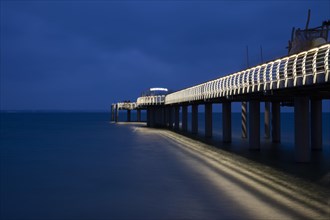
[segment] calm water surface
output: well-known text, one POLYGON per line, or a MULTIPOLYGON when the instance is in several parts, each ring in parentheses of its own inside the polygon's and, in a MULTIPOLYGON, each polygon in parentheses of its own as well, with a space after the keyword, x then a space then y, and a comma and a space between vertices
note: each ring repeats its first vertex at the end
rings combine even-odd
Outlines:
MULTIPOLYGON (((234 140, 231 145, 218 145, 214 147, 184 137, 169 131, 149 129, 139 124, 117 124, 109 123, 109 114, 97 113, 1 113, 1 140, 0 144, 1 162, 1 219, 266 219, 329 219, 330 196, 328 188, 330 181, 329 127, 325 125, 324 134, 324 148, 322 152, 313 152, 312 163, 306 164, 297 164, 293 162, 293 141, 291 121, 293 115, 283 115, 282 132, 282 144, 274 146, 268 140, 262 139, 262 150, 258 152, 250 152, 247 148, 247 141, 240 139, 240 126, 233 126, 234 140)), ((214 143, 220 143, 221 135, 221 116, 214 114, 214 143)), ((233 119, 233 124, 240 123, 240 117, 238 113, 233 119)), ((200 132, 204 129, 200 118, 200 132)), ((329 115, 325 115, 325 120, 329 120, 329 115)))

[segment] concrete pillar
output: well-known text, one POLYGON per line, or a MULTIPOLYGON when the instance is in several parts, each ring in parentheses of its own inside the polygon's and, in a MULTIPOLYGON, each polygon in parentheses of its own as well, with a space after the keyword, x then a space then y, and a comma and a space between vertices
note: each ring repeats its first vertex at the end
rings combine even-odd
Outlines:
POLYGON ((161 107, 160 110, 161 126, 164 127, 165 127, 165 108, 163 107, 161 107))
POLYGON ((197 104, 193 104, 192 107, 192 134, 197 134, 198 132, 198 106, 197 104))
POLYGON ((159 112, 159 108, 155 107, 153 108, 154 114, 154 127, 158 127, 160 122, 159 112))
POLYGON ((165 106, 164 113, 165 114, 164 117, 165 123, 165 127, 169 127, 169 107, 167 106, 165 106))
POLYGON ((321 150, 322 148, 322 100, 320 99, 312 99, 311 102, 311 146, 313 150, 321 150))
POLYGON ((174 116, 173 112, 173 108, 171 105, 169 108, 169 128, 172 129, 173 127, 173 123, 174 119, 173 121, 174 116))
POLYGON ((272 103, 272 110, 271 112, 272 116, 271 118, 272 124, 271 128, 272 132, 272 142, 275 143, 279 143, 281 139, 281 133, 280 114, 281 116, 280 109, 280 103, 279 101, 275 101, 273 102, 272 103))
POLYGON ((223 120, 222 118, 223 124, 223 142, 230 143, 232 139, 232 135, 231 120, 231 102, 226 102, 222 103, 222 114, 223 120))
POLYGON ((141 122, 141 109, 137 109, 137 122, 141 122))
POLYGON ((116 105, 113 105, 112 108, 112 121, 115 121, 116 105))
POLYGON ((127 122, 131 122, 131 110, 127 110, 127 122))
POLYGON ((150 117, 149 115, 150 119, 150 127, 155 127, 155 122, 156 116, 154 107, 151 107, 149 108, 150 112, 150 117))
POLYGON ((307 97, 295 97, 294 100, 294 113, 295 129, 295 158, 296 162, 306 162, 310 161, 310 154, 311 148, 310 143, 309 128, 310 130, 309 113, 309 98, 307 97))
POLYGON ((188 125, 187 127, 188 117, 188 106, 184 105, 182 107, 182 131, 187 132, 187 129, 188 125))
POLYGON ((271 138, 270 137, 270 102, 265 102, 264 120, 265 137, 267 139, 271 138))
POLYGON ((150 124, 151 120, 150 107, 148 107, 147 110, 147 126, 150 127, 151 125, 150 124))
POLYGON ((154 107, 153 109, 154 117, 154 127, 158 127, 160 123, 159 108, 158 107, 154 107))
POLYGON ((247 138, 247 102, 242 102, 242 113, 241 111, 242 119, 242 138, 247 138))
POLYGON ((115 106, 111 105, 111 121, 114 121, 114 107, 115 106))
POLYGON ((115 121, 116 122, 118 122, 119 118, 119 109, 117 104, 115 110, 116 110, 115 121))
POLYGON ((212 103, 206 103, 205 106, 205 137, 208 138, 212 137, 212 132, 213 134, 212 129, 212 103))
POLYGON ((156 107, 155 109, 157 117, 156 122, 156 126, 159 127, 164 127, 165 125, 165 116, 164 118, 165 113, 165 109, 162 107, 156 107))
POLYGON ((249 149, 254 150, 260 150, 260 102, 258 101, 254 101, 254 100, 249 102, 249 149))
POLYGON ((175 125, 174 126, 175 130, 179 130, 179 125, 180 121, 179 114, 180 110, 180 106, 176 105, 174 108, 175 114, 175 125))

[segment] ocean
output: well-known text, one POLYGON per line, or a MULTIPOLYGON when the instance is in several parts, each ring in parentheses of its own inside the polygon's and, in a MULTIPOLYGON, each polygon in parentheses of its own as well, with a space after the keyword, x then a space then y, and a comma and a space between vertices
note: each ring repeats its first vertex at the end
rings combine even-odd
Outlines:
MULTIPOLYGON (((203 140, 203 113, 199 113, 199 136, 190 138, 164 129, 147 129, 143 123, 110 123, 110 113, 60 112, 49 113, 45 112, 27 113, 0 113, 0 153, 1 157, 0 194, 0 219, 193 219, 330 219, 330 113, 323 113, 323 150, 312 152, 311 163, 294 163, 293 113, 281 113, 281 144, 273 144, 270 139, 264 139, 263 123, 261 127, 261 151, 248 151, 248 140, 241 138, 241 115, 235 112, 232 117, 233 144, 222 144, 221 113, 213 113, 213 140, 203 140)), ((120 121, 125 121, 125 115, 123 111, 120 115, 120 121)), ((133 112, 132 119, 136 117, 133 112)))

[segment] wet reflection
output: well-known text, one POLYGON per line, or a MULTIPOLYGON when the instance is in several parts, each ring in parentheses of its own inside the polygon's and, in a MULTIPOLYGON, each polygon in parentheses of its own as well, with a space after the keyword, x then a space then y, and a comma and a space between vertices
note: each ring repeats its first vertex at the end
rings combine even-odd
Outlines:
POLYGON ((294 177, 271 167, 258 163, 248 159, 188 138, 166 130, 157 130, 140 127, 133 129, 144 134, 160 135, 168 140, 173 145, 168 145, 169 148, 175 146, 176 156, 181 158, 185 165, 199 173, 212 184, 215 190, 214 193, 220 197, 228 197, 236 203, 237 207, 237 211, 241 210, 245 210, 251 218, 273 218, 277 219, 282 218, 292 218, 303 219, 307 218, 314 219, 326 219, 330 217, 330 194, 328 189, 299 178, 294 177), (191 159, 183 159, 188 156, 191 159))

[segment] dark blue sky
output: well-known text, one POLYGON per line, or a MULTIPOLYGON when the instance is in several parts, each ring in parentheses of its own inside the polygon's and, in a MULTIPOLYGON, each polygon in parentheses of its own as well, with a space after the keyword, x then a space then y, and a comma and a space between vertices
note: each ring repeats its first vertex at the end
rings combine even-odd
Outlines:
POLYGON ((1 110, 108 110, 111 103, 122 100, 135 100, 141 92, 150 87, 159 86, 176 90, 237 71, 246 67, 246 44, 249 47, 251 65, 260 63, 260 45, 263 47, 264 61, 288 54, 286 48, 293 26, 304 28, 306 21, 308 8, 312 10, 310 26, 319 26, 322 21, 330 18, 330 1, 314 1, 307 1, 180 1, 68 1, 1 1, 1 98, 1 110))

